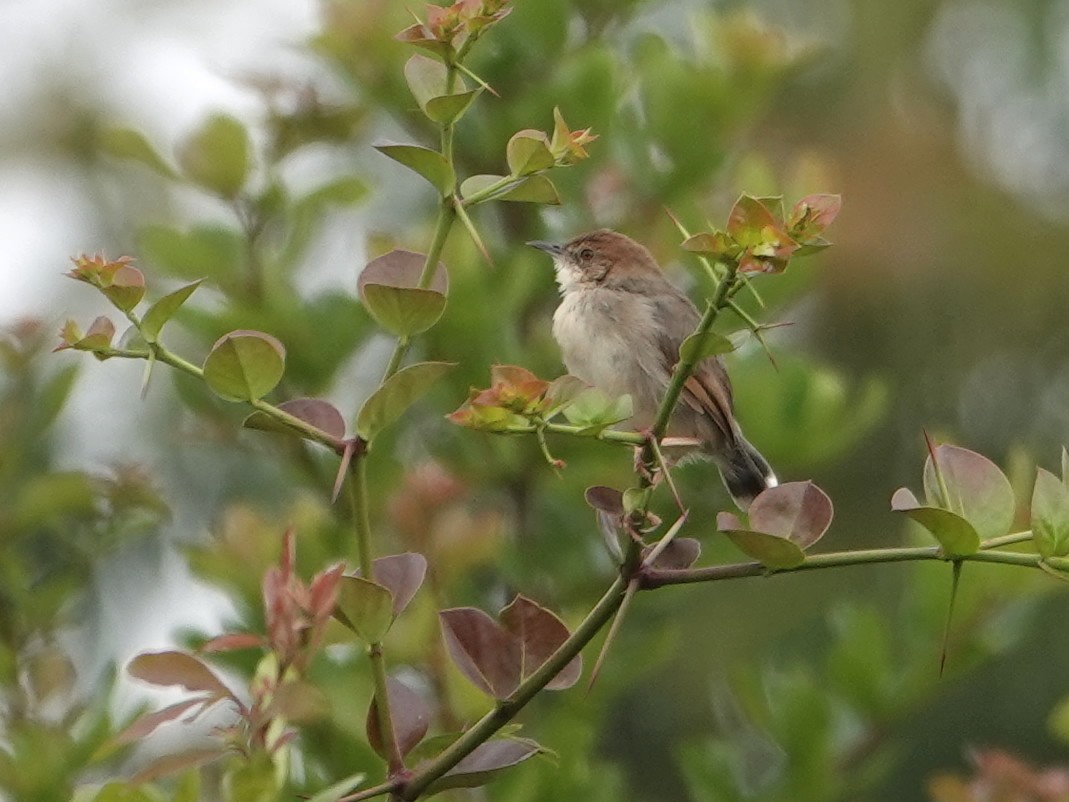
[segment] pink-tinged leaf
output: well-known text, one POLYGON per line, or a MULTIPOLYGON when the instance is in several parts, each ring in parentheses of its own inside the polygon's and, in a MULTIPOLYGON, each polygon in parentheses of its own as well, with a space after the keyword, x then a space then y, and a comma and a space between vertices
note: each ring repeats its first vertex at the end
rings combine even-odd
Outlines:
MULTIPOLYGON (((402 757, 408 754, 425 736, 429 726, 431 714, 431 708, 420 695, 397 679, 390 677, 387 681, 391 719, 398 749, 402 757)), ((381 732, 377 699, 373 698, 367 715, 366 728, 368 741, 377 754, 387 760, 389 756, 381 732)))
POLYGON ((593 486, 586 489, 584 496, 588 505, 597 510, 613 515, 624 515, 623 492, 613 488, 602 486, 593 486))
POLYGON ((734 258, 742 251, 741 246, 729 235, 721 230, 712 232, 701 232, 685 239, 681 246, 684 250, 708 255, 715 259, 734 258))
POLYGON ((787 226, 792 236, 800 242, 807 244, 820 236, 839 214, 842 204, 841 194, 813 194, 803 198, 796 203, 787 219, 787 226))
POLYGON ((115 742, 119 744, 128 744, 145 737, 153 732, 163 724, 178 719, 191 709, 212 704, 219 700, 210 696, 202 696, 181 701, 165 708, 142 716, 137 719, 115 737, 115 742))
POLYGON ((395 35, 395 39, 427 50, 443 57, 452 51, 452 47, 449 43, 438 40, 432 31, 423 23, 419 22, 404 29, 395 35))
POLYGON ((982 539, 1002 536, 1009 532, 1015 512, 1016 500, 1012 487, 1002 471, 989 459, 973 451, 952 445, 942 444, 932 449, 924 469, 924 485, 928 506, 947 509, 968 521, 982 539), (933 457, 936 461, 949 497, 942 503, 942 490, 933 457))
POLYGON ((699 542, 692 538, 676 538, 669 543, 653 562, 654 568, 672 570, 689 568, 696 562, 701 553, 701 547, 699 542))
POLYGON ((1031 506, 1031 527, 1038 552, 1045 558, 1066 556, 1069 552, 1069 491, 1064 483, 1051 473, 1039 468, 1034 488, 1031 506))
POLYGON ((479 787, 488 783, 502 771, 519 764, 543 751, 541 746, 533 740, 520 738, 503 738, 488 741, 480 745, 448 772, 429 786, 426 794, 432 794, 451 788, 470 788, 479 787))
POLYGON ((251 633, 231 633, 215 637, 203 644, 197 651, 204 653, 219 653, 254 648, 261 648, 265 645, 262 637, 251 633))
POLYGON ((455 608, 440 611, 439 615, 447 650, 460 671, 481 690, 497 699, 505 699, 514 691, 520 682, 522 659, 522 651, 518 639, 500 627, 489 615, 475 608, 455 608))
POLYGON ((130 311, 141 301, 145 293, 145 279, 143 273, 138 269, 128 264, 123 264, 113 275, 110 284, 101 288, 101 292, 119 309, 125 311, 130 311))
POLYGON ((161 686, 180 685, 188 690, 206 692, 215 698, 227 698, 236 700, 232 693, 203 662, 189 654, 176 651, 143 653, 133 658, 127 666, 127 672, 132 676, 154 685, 161 686))
POLYGON ((755 498, 748 512, 750 524, 750 529, 790 540, 803 550, 808 549, 823 536, 830 524, 833 516, 833 507, 830 498, 811 481, 786 483, 765 490, 755 498))
MULTIPOLYGON (((510 604, 501 611, 499 618, 504 627, 518 639, 521 650, 521 681, 537 671, 567 639, 570 633, 565 625, 554 613, 521 595, 517 595, 510 604)), ((544 687, 548 690, 563 690, 575 684, 582 674, 582 659, 578 654, 544 687)))
POLYGON ((344 563, 339 563, 329 569, 315 575, 309 587, 309 611, 316 621, 324 621, 332 615, 337 603, 340 583, 344 574, 345 567, 344 563))
POLYGON ((224 335, 217 340, 205 360, 203 367, 205 381, 213 391, 222 398, 233 401, 247 401, 259 399, 271 391, 282 378, 285 364, 285 349, 277 339, 263 332, 247 330, 236 330, 224 335))
MULTIPOLYGON (((412 288, 417 287, 424 268, 426 258, 425 254, 399 249, 395 249, 372 260, 366 265, 359 275, 357 287, 359 296, 363 299, 363 289, 365 284, 370 283, 395 287, 412 288)), ((444 295, 448 295, 448 273, 444 263, 438 262, 429 289, 444 295)))
POLYGON ((219 746, 214 748, 198 749, 176 754, 168 754, 151 762, 131 777, 129 783, 135 785, 151 782, 161 778, 171 776, 192 768, 198 767, 220 758, 229 753, 227 749, 219 746))
POLYGON ((393 597, 393 616, 397 616, 406 608, 423 583, 427 569, 426 557, 417 553, 408 552, 403 554, 391 555, 374 560, 372 570, 375 581, 388 589, 393 597))
MULTIPOLYGON (((320 399, 300 398, 279 404, 279 409, 311 425, 331 437, 340 440, 345 437, 345 421, 339 410, 330 403, 320 399)), ((268 431, 300 436, 300 432, 264 412, 256 411, 246 417, 242 424, 246 428, 268 431)))
POLYGON ((902 512, 928 530, 936 538, 947 557, 967 556, 976 552, 980 545, 980 539, 974 527, 965 519, 955 513, 941 508, 921 506, 912 492, 905 488, 901 488, 892 495, 891 504, 893 511, 902 512))

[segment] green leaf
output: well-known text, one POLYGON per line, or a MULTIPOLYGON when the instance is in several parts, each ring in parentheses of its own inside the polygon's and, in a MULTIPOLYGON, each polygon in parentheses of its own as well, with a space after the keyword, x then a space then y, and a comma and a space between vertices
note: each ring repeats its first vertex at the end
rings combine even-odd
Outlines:
POLYGON ((893 510, 902 512, 927 529, 937 539, 947 557, 969 556, 979 550, 980 538, 976 530, 970 522, 956 513, 937 507, 921 506, 912 492, 905 488, 901 488, 892 496, 891 505, 893 510))
POLYGON ((395 336, 408 336, 421 333, 429 329, 440 319, 446 304, 446 297, 435 290, 392 286, 370 283, 363 285, 363 301, 378 324, 395 336))
POLYGON ((468 109, 481 90, 470 90, 451 94, 441 95, 430 99, 426 104, 424 110, 428 117, 432 120, 439 123, 451 123, 457 120, 468 109))
POLYGON ((369 190, 366 182, 357 176, 345 175, 327 182, 312 190, 295 202, 294 206, 296 214, 312 211, 317 211, 327 206, 344 206, 354 204, 364 199, 367 195, 369 190))
POLYGON ((453 168, 441 153, 418 145, 400 144, 384 142, 374 146, 376 150, 412 170, 426 179, 444 196, 452 193, 456 180, 453 168))
POLYGON ((261 398, 272 390, 282 378, 285 365, 285 349, 277 339, 262 332, 247 330, 237 330, 224 335, 214 344, 203 365, 204 377, 210 388, 223 399, 234 401, 249 401, 261 398))
POLYGON ((408 59, 403 68, 404 75, 409 88, 420 107, 426 112, 427 104, 431 99, 446 94, 446 87, 448 75, 448 69, 441 61, 418 54, 414 54, 408 59))
MULTIPOLYGON (((555 185, 546 176, 538 174, 525 177, 504 185, 485 199, 478 201, 480 203, 492 200, 519 202, 526 202, 557 205, 561 202, 555 185)), ((495 175, 476 175, 468 178, 461 185, 461 195, 466 198, 502 181, 506 177, 495 175)))
POLYGON ((393 600, 389 589, 364 577, 342 576, 338 589, 336 616, 343 624, 351 629, 369 644, 380 642, 391 626, 393 619, 393 600))
POLYGON ((1069 556, 1069 491, 1063 482, 1046 470, 1038 469, 1031 505, 1031 527, 1038 552, 1045 558, 1069 556))
POLYGON ((532 129, 525 129, 514 134, 507 144, 507 161, 511 175, 522 176, 537 172, 554 166, 555 161, 549 147, 549 140, 543 132, 532 129))
POLYGON ((625 395, 618 398, 612 398, 598 388, 587 388, 578 394, 571 403, 563 409, 563 414, 570 423, 584 428, 586 433, 592 433, 628 419, 633 415, 631 395, 625 395))
POLYGON ((679 360, 693 364, 704 358, 715 355, 729 353, 735 348, 729 339, 713 332, 707 332, 703 335, 693 334, 687 337, 679 347, 679 360))
POLYGON ((730 513, 722 512, 717 517, 717 528, 726 534, 733 544, 750 557, 770 569, 778 570, 795 568, 805 562, 805 553, 799 545, 785 537, 744 528, 738 518, 730 513))
POLYGON ((102 132, 99 144, 101 149, 109 155, 138 162, 165 177, 176 178, 178 174, 163 158, 141 132, 131 128, 115 127, 102 132))
POLYGON ((924 470, 924 485, 928 506, 946 508, 968 521, 982 539, 1001 536, 1009 532, 1015 512, 1016 502, 1012 486, 999 468, 986 457, 965 448, 944 444, 935 448, 933 452, 949 496, 945 503, 941 503, 941 491, 931 455, 927 459, 924 470))
POLYGON ((201 284, 204 279, 199 279, 162 297, 152 304, 145 314, 142 320, 141 332, 147 341, 155 342, 162 328, 201 284))
POLYGON ((359 412, 356 425, 357 433, 366 440, 370 441, 380 432, 396 420, 437 381, 456 365, 454 363, 434 362, 412 364, 392 376, 369 397, 359 412))
POLYGON ((235 276, 244 268, 245 246, 242 236, 234 229, 207 225, 194 226, 187 231, 182 231, 162 225, 149 225, 139 230, 137 238, 137 246, 147 260, 163 271, 179 279, 192 280, 207 276, 216 281, 221 281, 235 276))
POLYGON ((236 119, 228 115, 216 114, 210 117, 178 146, 177 153, 179 165, 188 178, 202 187, 227 198, 235 198, 244 186, 250 167, 250 141, 245 127, 236 119))

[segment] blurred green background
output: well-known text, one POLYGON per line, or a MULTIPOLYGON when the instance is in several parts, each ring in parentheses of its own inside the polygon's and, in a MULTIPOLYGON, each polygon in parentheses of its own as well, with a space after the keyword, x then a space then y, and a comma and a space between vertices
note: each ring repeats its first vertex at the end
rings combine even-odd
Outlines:
MULTIPOLYGON (((628 485, 631 455, 597 443, 550 442, 570 468, 555 478, 533 442, 459 430, 442 420, 497 363, 521 364, 548 378, 563 372, 548 328, 556 296, 549 264, 521 243, 609 225, 644 241, 694 298, 707 288, 665 210, 694 228, 721 223, 737 194, 842 193, 845 209, 828 234, 835 247, 757 284, 767 302, 762 321, 793 324, 767 332, 776 367, 750 339, 729 360, 744 428, 785 479, 812 478, 834 498, 837 517, 820 549, 874 548, 916 538, 888 509, 895 488, 920 485, 924 431, 982 452, 1007 470, 1025 510, 1036 463, 1054 470, 1069 427, 1069 278, 1060 249, 1069 242, 1067 2, 680 2, 521 0, 474 54, 472 66, 501 96, 483 96, 457 129, 457 160, 468 174, 502 171, 506 140, 519 128, 548 128, 557 105, 571 125, 598 133, 588 162, 554 174, 564 205, 497 204, 473 215, 493 258, 489 267, 458 226, 446 250, 452 289, 445 318, 417 347, 419 356, 461 364, 373 453, 378 553, 424 550, 439 574, 408 626, 391 635, 391 663, 426 670, 436 606, 472 604, 494 611, 520 590, 577 622, 613 571, 581 494, 588 484, 628 485)), ((113 669, 141 649, 257 624, 260 570, 275 559, 283 528, 295 523, 304 575, 353 554, 342 511, 328 503, 334 462, 313 450, 238 428, 244 412, 159 369, 145 403, 138 401, 139 366, 50 354, 52 332, 69 315, 88 321, 105 310, 89 292, 53 281, 78 251, 134 254, 157 295, 178 281, 207 275, 207 288, 171 334, 173 346, 198 361, 216 336, 239 326, 268 330, 289 349, 284 397, 325 395, 351 416, 375 384, 390 348, 355 301, 355 277, 366 260, 392 246, 426 249, 433 224, 433 192, 369 147, 378 138, 434 143, 400 72, 411 51, 391 37, 412 20, 398 1, 333 0, 292 7, 108 3, 44 24, 17 3, 0 11, 14 48, 11 99, 0 108, 0 208, 8 209, 0 405, 0 682, 6 688, 0 787, 12 800, 65 800, 76 783, 129 772, 145 755, 100 748, 137 702, 113 669), (146 163, 148 142, 167 163, 210 111, 234 115, 250 131, 254 165, 240 200, 226 204, 146 163)), ((938 800, 938 774, 972 774, 971 748, 998 747, 1037 764, 1066 763, 1069 600, 1052 578, 967 565, 950 641, 949 673, 936 676, 951 575, 945 565, 887 565, 663 590, 639 598, 596 688, 540 699, 521 717, 527 732, 557 753, 557 766, 534 760, 488 788, 485 799, 938 800)), ((334 716, 304 732, 301 792, 375 763, 360 733, 370 687, 359 655, 341 646, 329 651, 316 677, 335 702, 334 716)), ((707 465, 680 472, 706 562, 741 558, 715 536, 714 514, 729 502, 707 465)), ((454 716, 464 721, 486 707, 459 677, 444 675, 454 716)))

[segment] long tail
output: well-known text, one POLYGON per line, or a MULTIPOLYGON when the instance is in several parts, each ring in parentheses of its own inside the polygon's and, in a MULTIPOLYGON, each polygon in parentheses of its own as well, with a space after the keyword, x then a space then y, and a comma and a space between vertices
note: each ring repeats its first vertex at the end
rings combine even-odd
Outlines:
POLYGON ((740 509, 746 510, 757 495, 764 490, 778 485, 778 480, 766 459, 737 431, 733 443, 714 456, 726 488, 740 509))

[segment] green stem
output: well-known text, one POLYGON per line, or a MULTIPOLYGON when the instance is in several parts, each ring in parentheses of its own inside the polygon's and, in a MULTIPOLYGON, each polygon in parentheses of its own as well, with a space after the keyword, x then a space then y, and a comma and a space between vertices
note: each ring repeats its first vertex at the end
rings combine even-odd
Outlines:
POLYGON ((980 549, 985 550, 996 548, 1007 545, 1030 541, 1034 538, 1032 530, 1026 530, 1021 532, 1012 533, 1002 536, 988 539, 981 542, 980 549))
POLYGON ((400 794, 402 800, 416 800, 435 781, 444 775, 506 724, 581 651, 610 619, 623 601, 627 583, 622 577, 617 577, 608 590, 575 630, 542 666, 521 683, 509 698, 500 702, 440 754, 415 772, 400 794))
POLYGON ((516 177, 511 176, 505 176, 469 196, 462 198, 461 203, 465 208, 476 205, 491 199, 497 194, 525 179, 516 177))
MULTIPOLYGON (((688 584, 779 574, 844 566, 927 560, 947 561, 939 546, 862 550, 847 552, 836 552, 806 556, 805 562, 793 568, 770 569, 759 563, 740 563, 689 569, 652 569, 646 572, 643 581, 643 589, 653 589, 669 585, 688 584)), ((1037 554, 997 551, 982 551, 962 557, 954 557, 955 561, 995 563, 1038 568, 1042 558, 1037 554)))
MULTIPOLYGON (((353 525, 357 546, 358 560, 362 576, 369 581, 374 581, 370 518, 367 491, 366 462, 365 454, 361 453, 354 456, 350 469, 349 489, 353 515, 353 525)), ((371 665, 379 727, 387 757, 389 772, 392 777, 405 769, 394 729, 390 708, 386 667, 381 640, 369 643, 368 652, 371 665)))

